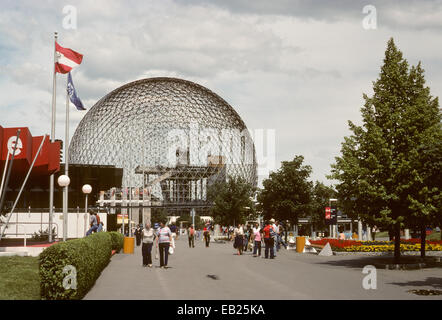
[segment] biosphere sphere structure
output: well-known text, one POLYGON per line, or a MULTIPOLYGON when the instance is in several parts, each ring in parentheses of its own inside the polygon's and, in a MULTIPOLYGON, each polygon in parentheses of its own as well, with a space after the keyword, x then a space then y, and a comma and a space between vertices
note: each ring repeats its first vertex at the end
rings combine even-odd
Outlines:
POLYGON ((241 177, 254 186, 257 184, 257 168, 254 145, 250 135, 243 121, 232 107, 220 97, 205 87, 189 81, 173 78, 149 78, 125 84, 106 95, 89 110, 77 127, 69 148, 69 163, 99 165, 113 165, 123 168, 123 186, 145 187, 149 182, 157 181, 157 187, 170 191, 170 185, 160 185, 158 181, 162 181, 173 176, 192 183, 206 179, 210 182, 214 176, 225 178, 229 176, 241 177))

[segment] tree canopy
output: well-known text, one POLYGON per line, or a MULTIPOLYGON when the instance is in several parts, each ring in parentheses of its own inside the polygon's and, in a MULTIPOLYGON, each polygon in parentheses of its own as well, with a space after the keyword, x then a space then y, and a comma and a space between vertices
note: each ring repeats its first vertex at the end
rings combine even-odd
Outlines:
POLYGON ((208 191, 208 199, 213 202, 213 206, 211 209, 211 213, 215 223, 223 225, 232 225, 245 222, 248 219, 254 218, 255 214, 255 208, 253 199, 256 189, 240 177, 229 177, 226 182, 221 182, 213 184, 208 191))
POLYGON ((323 229, 326 227, 325 222, 325 209, 329 204, 329 200, 337 197, 336 191, 332 187, 324 185, 322 182, 316 181, 312 191, 311 214, 310 212, 311 220, 314 225, 316 229, 323 229))
POLYGON ((388 43, 379 77, 373 84, 373 97, 363 95, 365 103, 361 110, 363 125, 359 127, 349 120, 349 126, 352 133, 342 142, 341 156, 337 157, 330 177, 339 181, 336 186, 340 203, 346 213, 358 214, 366 223, 393 227, 395 231, 395 258, 399 260, 400 228, 410 224, 420 223, 426 225, 441 215, 441 180, 440 176, 441 162, 441 115, 437 98, 431 97, 429 88, 425 86, 424 73, 420 63, 411 69, 391 38, 388 43))
POLYGON ((293 224, 298 222, 298 218, 311 212, 312 191, 313 183, 308 180, 312 171, 311 167, 307 165, 303 165, 304 156, 296 156, 292 161, 283 161, 280 169, 270 174, 268 179, 263 181, 263 185, 264 189, 258 194, 258 201, 266 219, 273 218, 280 220, 288 220, 293 224))

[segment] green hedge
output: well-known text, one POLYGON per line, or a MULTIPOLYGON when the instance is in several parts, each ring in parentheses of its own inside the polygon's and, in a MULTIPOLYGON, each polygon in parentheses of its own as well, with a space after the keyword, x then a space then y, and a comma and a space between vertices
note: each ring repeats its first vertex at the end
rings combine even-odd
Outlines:
POLYGON ((112 250, 116 250, 116 252, 121 252, 119 251, 123 248, 124 240, 124 235, 118 232, 113 231, 108 233, 111 235, 112 241, 112 250))
POLYGON ((53 245, 43 251, 40 255, 39 271, 40 279, 41 298, 51 300, 61 300, 82 299, 94 284, 97 279, 110 260, 113 243, 113 236, 108 232, 99 232, 80 239, 71 240, 53 245), (68 265, 74 266, 76 269, 77 289, 65 289, 63 285, 63 280, 69 275, 63 272, 64 267, 68 265))

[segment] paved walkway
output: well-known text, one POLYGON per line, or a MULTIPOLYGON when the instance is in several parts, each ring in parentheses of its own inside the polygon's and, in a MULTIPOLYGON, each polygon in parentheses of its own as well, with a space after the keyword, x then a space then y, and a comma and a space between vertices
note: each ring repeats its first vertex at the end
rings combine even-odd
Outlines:
POLYGON ((209 299, 340 299, 442 299, 442 296, 423 297, 408 293, 410 289, 442 289, 442 269, 431 269, 407 271, 377 270, 377 290, 364 290, 361 283, 366 274, 362 274, 362 268, 372 260, 366 257, 344 257, 340 256, 324 257, 308 254, 298 254, 293 251, 280 250, 276 259, 253 258, 249 251, 242 256, 234 255, 233 243, 211 243, 210 248, 205 248, 201 241, 196 241, 194 249, 188 248, 185 236, 178 240, 175 254, 169 257, 169 269, 158 268, 159 260, 154 260, 154 268, 142 268, 141 247, 136 247, 135 254, 119 254, 115 255, 85 299, 176 299, 180 300, 209 299), (216 275, 216 280, 207 275, 216 275))

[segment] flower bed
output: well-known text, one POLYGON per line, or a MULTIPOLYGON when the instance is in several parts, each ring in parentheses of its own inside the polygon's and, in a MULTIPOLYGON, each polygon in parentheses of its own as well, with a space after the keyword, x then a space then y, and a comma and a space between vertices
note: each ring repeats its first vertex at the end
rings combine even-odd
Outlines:
MULTIPOLYGON (((317 245, 325 245, 329 242, 331 247, 333 251, 353 252, 390 252, 394 251, 394 241, 362 241, 350 240, 328 239, 322 239, 320 240, 310 240, 311 243, 317 245)), ((420 243, 420 239, 408 239, 410 240, 401 239, 401 251, 420 251, 421 246, 420 243)), ((442 241, 426 241, 426 251, 442 251, 442 241)))
MULTIPOLYGON (((337 248, 336 251, 353 252, 394 252, 394 244, 386 244, 384 245, 366 245, 350 246, 343 248, 337 248)), ((418 244, 401 244, 400 247, 401 252, 408 251, 420 251, 422 245, 418 244)), ((428 251, 442 251, 442 245, 438 244, 426 244, 425 248, 427 252, 428 251)))
POLYGON ((317 240, 309 240, 311 244, 319 245, 323 245, 324 247, 328 242, 332 248, 343 248, 351 246, 358 246, 362 245, 361 241, 351 240, 347 240, 331 239, 323 238, 325 239, 317 240))

